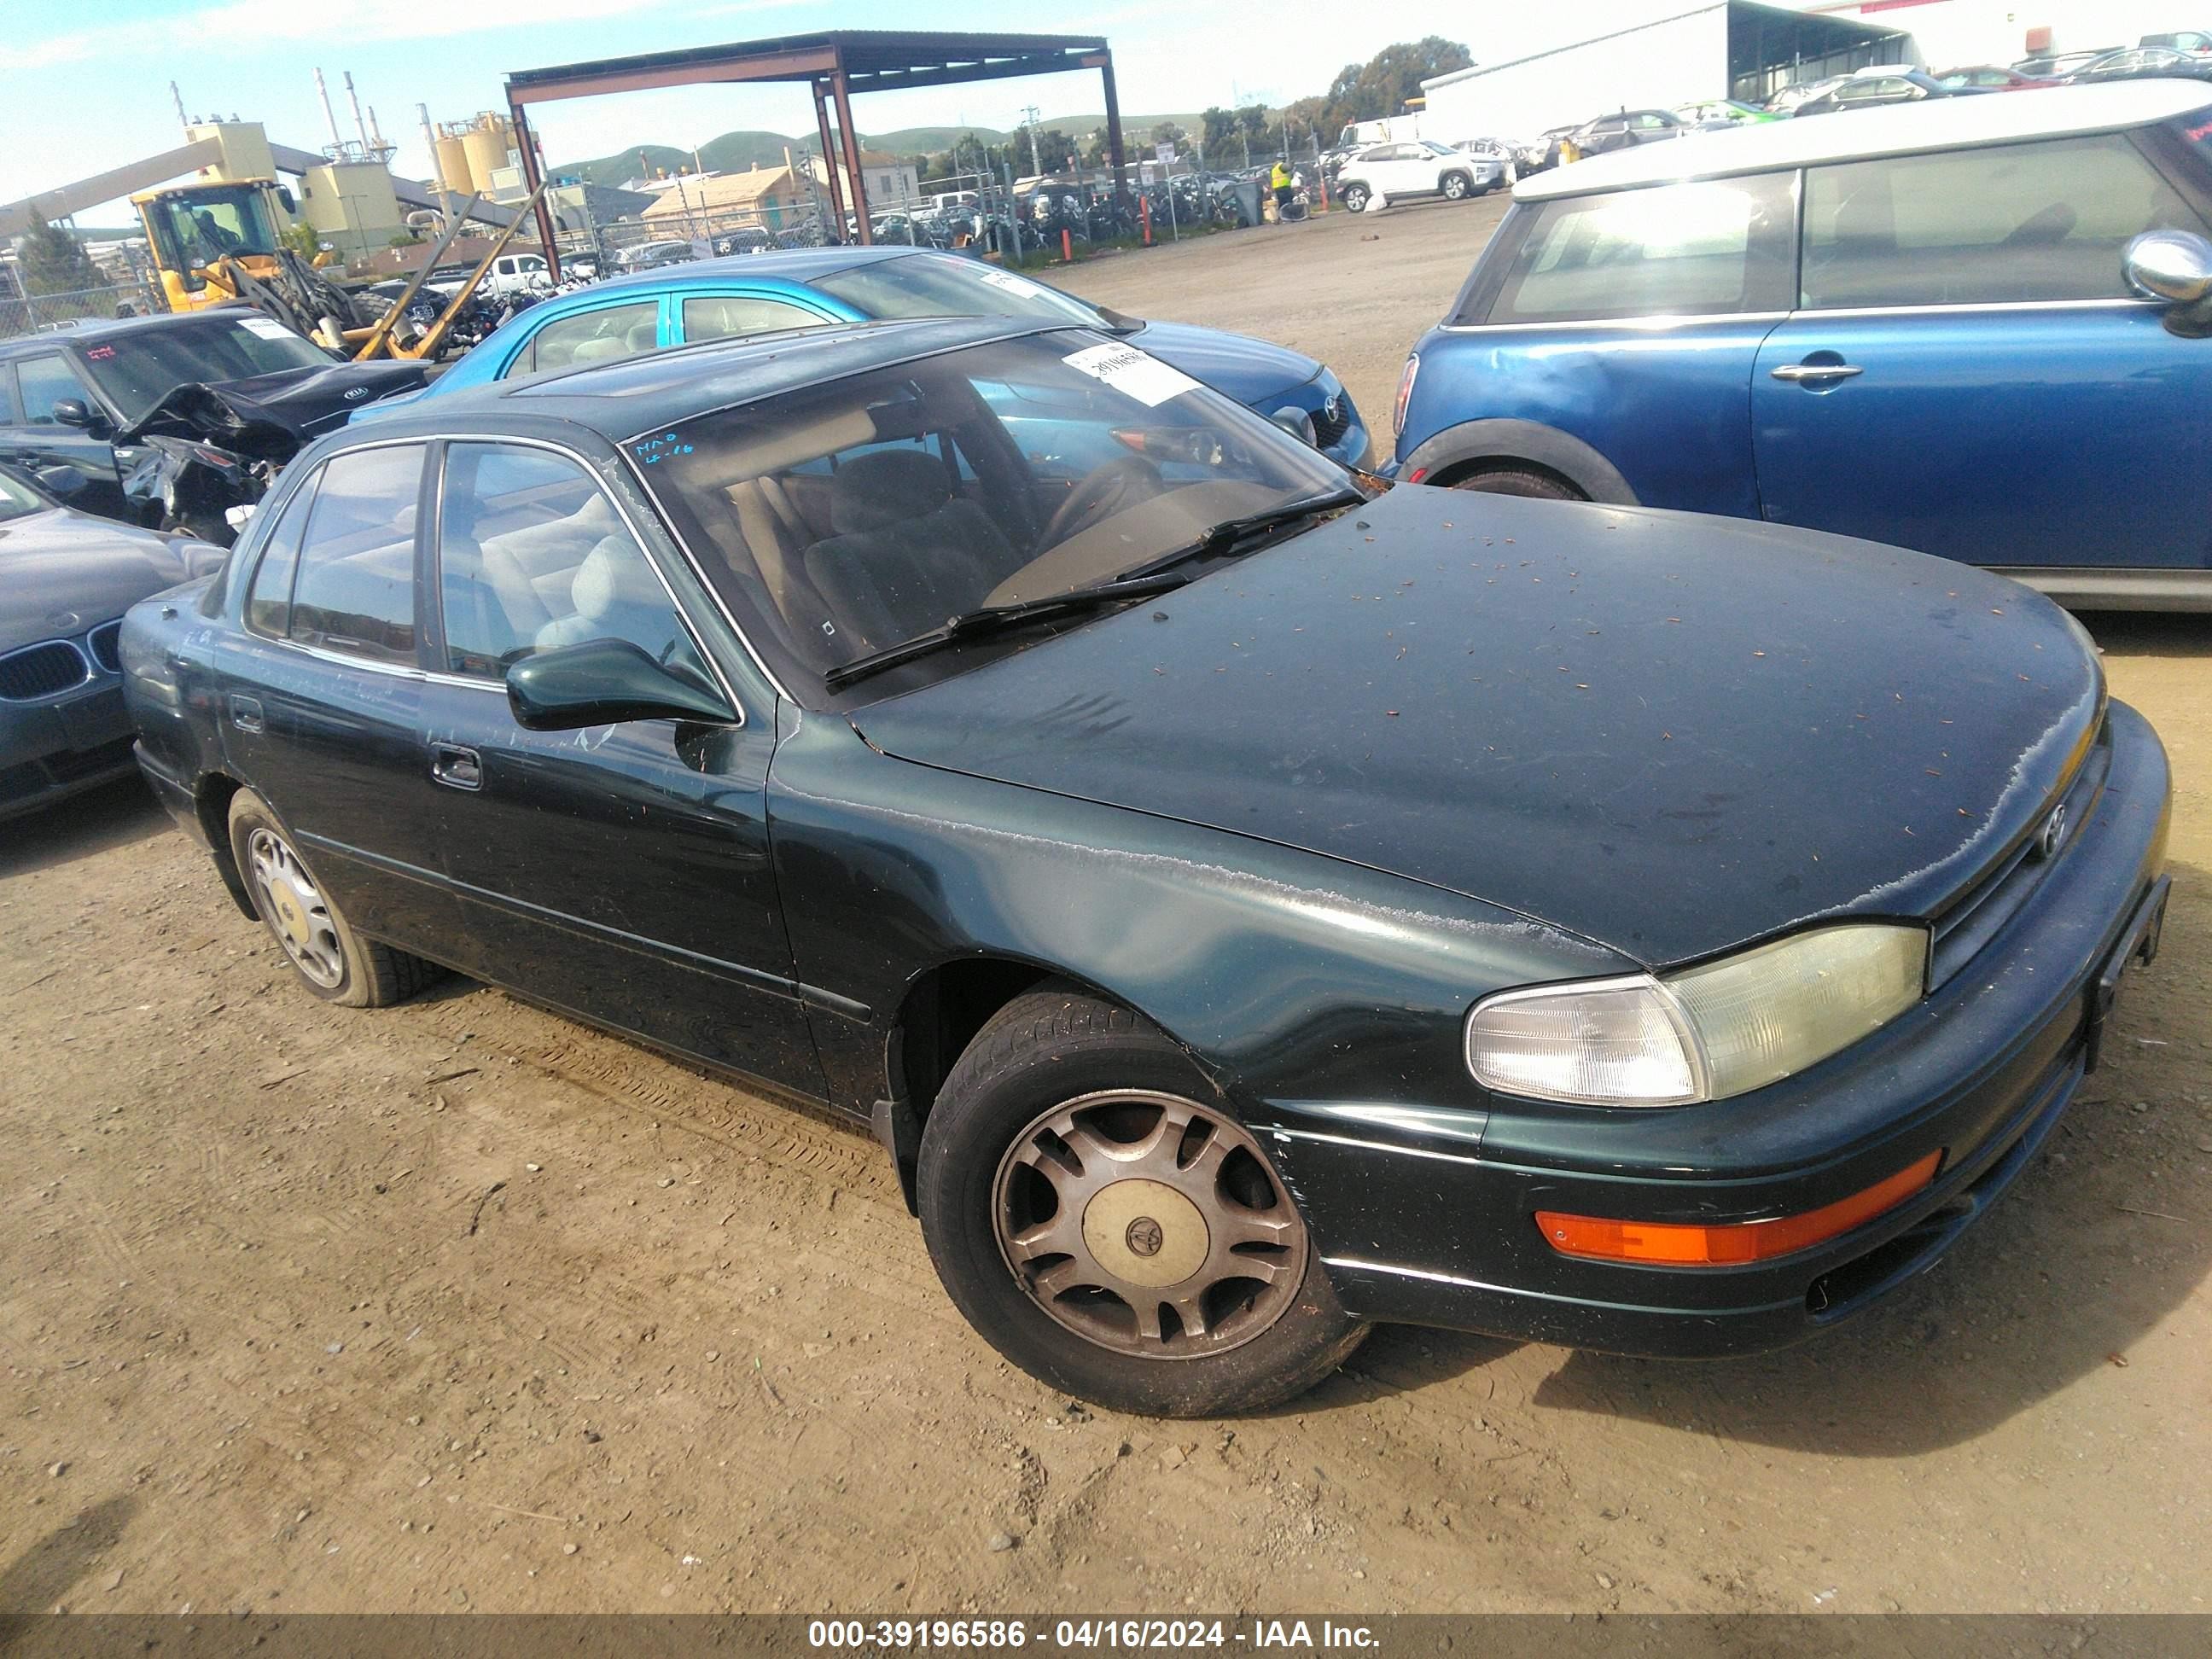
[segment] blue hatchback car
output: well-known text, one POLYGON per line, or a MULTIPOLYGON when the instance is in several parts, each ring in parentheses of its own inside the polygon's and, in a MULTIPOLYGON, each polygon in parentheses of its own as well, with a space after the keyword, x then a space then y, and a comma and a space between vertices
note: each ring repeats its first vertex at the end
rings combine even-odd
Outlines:
MULTIPOLYGON (((1112 333, 1291 430, 1341 464, 1364 465, 1369 447, 1369 431, 1335 374, 1310 357, 1279 345, 1213 329, 1120 317, 1015 272, 970 258, 922 248, 878 246, 794 250, 693 263, 611 280, 541 302, 495 332, 421 395, 436 397, 519 375, 540 374, 702 341, 839 323, 947 316, 1024 316, 1112 333)), ((356 419, 375 418, 416 399, 386 399, 356 419)))
POLYGON ((2055 89, 2033 97, 1960 100, 1710 134, 1583 162, 1526 182, 1445 319, 1416 343, 1398 392, 1392 476, 1407 482, 1722 514, 1848 534, 1994 568, 2083 608, 2212 609, 2212 88, 2167 81, 2055 89))

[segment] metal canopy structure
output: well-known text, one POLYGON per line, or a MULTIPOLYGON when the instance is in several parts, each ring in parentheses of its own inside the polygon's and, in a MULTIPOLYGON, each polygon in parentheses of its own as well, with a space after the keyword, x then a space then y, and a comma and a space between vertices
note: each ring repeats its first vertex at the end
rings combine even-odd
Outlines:
MULTIPOLYGON (((540 167, 526 112, 529 105, 573 98, 701 84, 765 82, 806 82, 811 88, 833 210, 842 217, 847 210, 835 155, 848 176, 859 240, 872 241, 858 138, 852 122, 850 100, 856 94, 905 88, 930 87, 1094 69, 1102 73, 1109 158, 1118 194, 1127 195, 1125 151, 1111 52, 1103 36, 849 30, 779 37, 567 64, 511 73, 505 81, 507 100, 527 183, 533 191, 540 181, 540 167), (833 143, 830 112, 834 105, 836 131, 833 143)), ((557 260, 551 226, 541 201, 540 228, 549 259, 557 260)))

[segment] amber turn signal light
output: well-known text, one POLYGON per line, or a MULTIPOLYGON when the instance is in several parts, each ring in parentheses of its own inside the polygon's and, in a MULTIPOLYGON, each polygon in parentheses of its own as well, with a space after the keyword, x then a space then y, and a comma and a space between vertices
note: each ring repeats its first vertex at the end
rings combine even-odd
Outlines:
POLYGON ((1595 1260, 1677 1266, 1741 1265, 1789 1255, 1838 1237, 1896 1206, 1931 1183, 1944 1156, 1940 1148, 1870 1188, 1814 1211, 1756 1222, 1708 1225, 1638 1222, 1539 1211, 1535 1218, 1547 1242, 1561 1254, 1595 1260))

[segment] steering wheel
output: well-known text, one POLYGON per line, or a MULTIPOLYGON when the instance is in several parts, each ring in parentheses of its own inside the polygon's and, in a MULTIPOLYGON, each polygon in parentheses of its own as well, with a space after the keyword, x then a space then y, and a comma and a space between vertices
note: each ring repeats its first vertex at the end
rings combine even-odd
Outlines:
POLYGON ((1076 483, 1049 519, 1037 544, 1041 550, 1054 546, 1094 520, 1129 503, 1162 493, 1166 486, 1158 467, 1144 457, 1130 454, 1112 459, 1092 470, 1076 483))

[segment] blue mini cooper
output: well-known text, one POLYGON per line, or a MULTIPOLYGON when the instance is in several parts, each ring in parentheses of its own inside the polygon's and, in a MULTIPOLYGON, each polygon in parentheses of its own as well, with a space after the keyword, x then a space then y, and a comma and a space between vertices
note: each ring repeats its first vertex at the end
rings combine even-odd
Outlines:
POLYGON ((1844 121, 1778 123, 1606 156, 1528 180, 1443 322, 1419 340, 1400 384, 1392 475, 1407 482, 1720 514, 1841 532, 1994 568, 2077 606, 2212 609, 2212 90, 2198 83, 2138 82, 1866 112, 1844 121))

